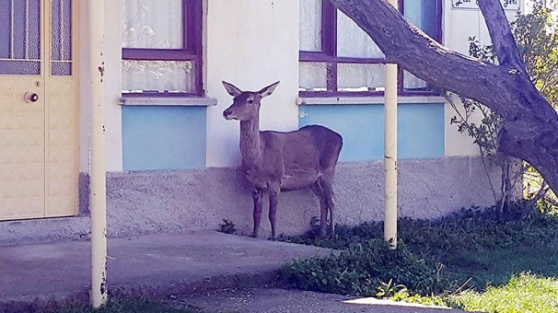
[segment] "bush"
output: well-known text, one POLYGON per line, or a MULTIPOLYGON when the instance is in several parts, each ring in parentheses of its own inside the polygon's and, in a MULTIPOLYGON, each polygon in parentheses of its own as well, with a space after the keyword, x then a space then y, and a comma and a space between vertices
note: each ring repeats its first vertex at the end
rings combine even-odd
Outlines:
POLYGON ((353 243, 338 255, 334 255, 324 258, 315 258, 296 261, 282 268, 281 275, 288 285, 297 288, 316 291, 364 296, 372 296, 377 294, 378 288, 390 281, 389 285, 403 285, 420 294, 429 294, 442 291, 448 287, 448 281, 440 274, 434 261, 419 257, 408 250, 402 242, 397 250, 391 250, 383 240, 371 239, 364 243, 353 243))
MULTIPOLYGON (((389 286, 388 291, 384 290, 380 294, 393 294, 404 287, 409 295, 428 295, 454 291, 467 285, 479 289, 485 288, 488 279, 498 282, 509 278, 509 273, 501 271, 491 276, 487 271, 491 271, 502 262, 498 253, 503 251, 511 255, 521 249, 533 249, 542 248, 558 241, 558 219, 550 215, 535 210, 528 216, 517 215, 515 219, 510 215, 503 216, 497 207, 482 209, 474 207, 437 220, 417 220, 405 218, 399 220, 398 249, 394 251, 383 241, 383 222, 364 223, 356 227, 338 226, 334 237, 326 238, 315 237, 312 232, 299 237, 281 237, 285 241, 308 244, 344 250, 337 255, 296 261, 282 268, 281 277, 288 286, 307 290, 364 296, 372 296, 389 286)), ((517 211, 523 211, 519 203, 517 211)))

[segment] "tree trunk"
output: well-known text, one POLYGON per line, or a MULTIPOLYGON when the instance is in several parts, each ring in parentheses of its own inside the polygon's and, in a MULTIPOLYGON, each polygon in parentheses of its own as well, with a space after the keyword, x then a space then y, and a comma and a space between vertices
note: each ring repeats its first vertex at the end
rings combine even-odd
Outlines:
POLYGON ((554 192, 558 194, 558 114, 531 82, 519 53, 509 25, 499 0, 477 0, 487 24, 499 65, 490 64, 462 55, 443 46, 430 38, 419 29, 405 20, 403 16, 385 0, 329 0, 337 7, 356 22, 371 37, 384 53, 388 61, 395 62, 416 76, 440 88, 480 102, 487 106, 503 117, 503 126, 499 133, 499 151, 506 155, 519 158, 528 162, 539 171, 554 192))

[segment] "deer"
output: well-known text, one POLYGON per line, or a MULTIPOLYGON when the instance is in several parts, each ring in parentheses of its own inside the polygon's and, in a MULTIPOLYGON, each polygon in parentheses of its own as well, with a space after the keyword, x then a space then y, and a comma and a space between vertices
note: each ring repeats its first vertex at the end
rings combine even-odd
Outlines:
POLYGON ((329 220, 328 231, 334 235, 334 203, 333 180, 337 164, 343 143, 342 136, 328 128, 320 125, 309 125, 294 131, 287 132, 271 131, 259 131, 259 112, 262 99, 271 95, 280 82, 278 81, 255 92, 242 90, 230 83, 222 81, 227 93, 233 97, 233 103, 222 113, 226 120, 240 120, 240 150, 242 161, 240 169, 252 188, 253 210, 253 228, 252 237, 258 237, 262 213, 263 201, 263 194, 267 192, 269 200, 269 219, 271 226, 271 240, 276 240, 276 216, 278 204, 278 196, 281 191, 296 190, 309 187, 318 198, 320 203, 319 236, 323 237, 326 233, 326 226, 329 220))

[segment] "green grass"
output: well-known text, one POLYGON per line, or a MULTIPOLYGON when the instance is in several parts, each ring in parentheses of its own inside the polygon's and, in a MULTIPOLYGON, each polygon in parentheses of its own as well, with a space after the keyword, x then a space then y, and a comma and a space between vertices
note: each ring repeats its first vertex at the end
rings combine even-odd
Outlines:
POLYGON ((478 310, 503 313, 512 312, 528 312, 537 313, 558 312, 555 302, 551 301, 547 290, 557 287, 558 281, 552 277, 558 277, 558 216, 537 211, 525 217, 521 214, 502 215, 494 208, 482 209, 472 208, 435 221, 403 219, 399 221, 399 242, 397 251, 390 251, 383 242, 383 223, 367 223, 354 227, 338 227, 334 238, 325 239, 317 238, 312 232, 300 237, 283 237, 287 241, 343 249, 340 255, 293 262, 282 269, 282 278, 287 285, 303 289, 367 296, 385 297, 418 302, 441 303, 470 310, 478 310), (509 306, 507 311, 501 307, 493 310, 492 302, 509 306), (535 308, 519 309, 522 305, 531 302, 535 308))
POLYGON ((39 301, 31 303, 17 303, 9 304, 4 307, 0 307, 0 312, 15 312, 38 313, 199 313, 195 309, 181 305, 180 306, 165 302, 161 300, 142 297, 128 297, 126 298, 116 298, 112 299, 108 302, 107 306, 98 310, 93 310, 90 304, 84 301, 73 300, 55 301, 39 301))
POLYGON ((512 277, 506 284, 499 287, 488 286, 484 292, 478 292, 471 290, 464 291, 458 295, 449 296, 446 301, 456 307, 469 311, 480 311, 494 313, 517 313, 521 312, 540 313, 553 313, 558 312, 558 280, 550 278, 540 277, 527 273, 523 273, 512 277))

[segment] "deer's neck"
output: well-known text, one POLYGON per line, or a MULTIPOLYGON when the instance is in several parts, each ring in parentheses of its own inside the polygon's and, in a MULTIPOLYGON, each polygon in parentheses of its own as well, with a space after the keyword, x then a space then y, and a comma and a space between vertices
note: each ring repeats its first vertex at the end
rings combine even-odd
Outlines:
POLYGON ((243 164, 248 165, 255 165, 260 161, 262 153, 261 145, 261 141, 259 129, 259 121, 258 117, 248 121, 240 121, 240 150, 242 158, 243 164))

